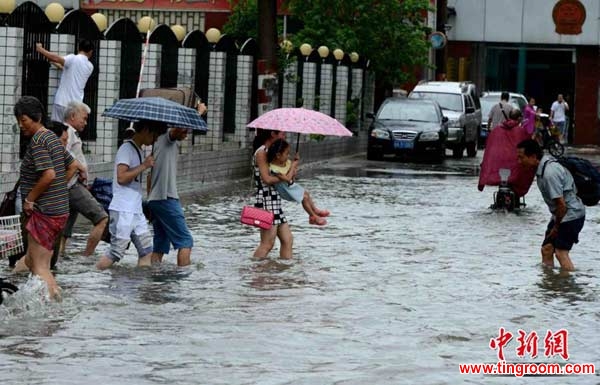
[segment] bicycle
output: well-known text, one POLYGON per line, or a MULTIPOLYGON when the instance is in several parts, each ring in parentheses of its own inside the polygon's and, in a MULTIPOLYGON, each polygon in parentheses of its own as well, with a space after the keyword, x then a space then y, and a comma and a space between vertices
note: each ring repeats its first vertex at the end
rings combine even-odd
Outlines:
POLYGON ((540 141, 540 134, 541 136, 541 142, 540 144, 544 150, 547 150, 551 155, 555 157, 559 157, 563 155, 565 150, 563 144, 561 144, 557 136, 553 135, 550 130, 552 123, 546 114, 542 114, 541 117, 542 123, 542 127, 539 129, 538 142, 540 141))

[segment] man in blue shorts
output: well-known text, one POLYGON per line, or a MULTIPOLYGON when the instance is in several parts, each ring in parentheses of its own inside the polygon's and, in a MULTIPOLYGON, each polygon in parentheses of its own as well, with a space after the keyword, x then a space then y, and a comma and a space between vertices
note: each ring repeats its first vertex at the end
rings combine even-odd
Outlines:
POLYGON ((571 173, 552 157, 543 154, 543 150, 535 140, 527 139, 517 145, 519 163, 525 167, 536 169, 536 177, 539 190, 552 215, 541 248, 543 266, 554 267, 554 254, 559 262, 562 269, 569 271, 575 270, 570 258, 569 253, 574 243, 578 243, 578 236, 584 224, 585 218, 585 207, 580 199, 576 194, 577 190, 571 173))
MULTIPOLYGON (((174 249, 178 250, 177 261, 178 266, 186 266, 191 263, 190 256, 193 245, 193 239, 185 220, 184 214, 179 199, 176 180, 177 172, 177 161, 179 150, 178 142, 184 140, 188 134, 188 129, 176 128, 170 128, 167 132, 159 136, 154 144, 153 151, 156 162, 151 174, 151 188, 148 198, 148 205, 152 214, 152 221, 154 232, 152 263, 158 263, 162 262, 163 255, 169 253, 171 243, 174 249)), ((199 113, 203 114, 206 110, 206 106, 202 103, 198 108, 199 113)))

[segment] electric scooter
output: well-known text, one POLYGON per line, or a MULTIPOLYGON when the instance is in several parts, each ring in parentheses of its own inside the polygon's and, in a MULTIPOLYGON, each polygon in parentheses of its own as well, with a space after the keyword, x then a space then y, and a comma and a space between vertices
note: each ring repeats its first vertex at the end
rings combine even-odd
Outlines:
POLYGON ((510 212, 526 206, 524 197, 518 197, 510 186, 508 180, 511 174, 510 169, 501 168, 499 171, 501 181, 497 192, 494 193, 494 201, 490 208, 497 210, 505 210, 510 212))

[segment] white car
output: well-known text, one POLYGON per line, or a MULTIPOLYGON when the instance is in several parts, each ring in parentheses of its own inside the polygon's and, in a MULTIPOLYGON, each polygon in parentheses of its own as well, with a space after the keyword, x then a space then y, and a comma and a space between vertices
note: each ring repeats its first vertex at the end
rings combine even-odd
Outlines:
MULTIPOLYGON (((480 98, 482 115, 481 134, 479 139, 480 143, 484 143, 488 135, 488 129, 487 125, 490 111, 495 104, 499 103, 502 92, 500 91, 489 91, 483 93, 480 98)), ((509 102, 513 107, 523 111, 528 102, 526 98, 523 94, 513 92, 509 92, 509 102)))
POLYGON ((475 84, 471 82, 461 82, 433 81, 431 82, 422 82, 417 85, 409 95, 409 98, 414 99, 421 98, 434 100, 439 104, 442 109, 444 116, 448 118, 448 130, 447 147, 453 150, 453 157, 457 158, 461 158, 466 147, 468 157, 474 157, 477 153, 477 146, 482 120, 481 106, 475 84))

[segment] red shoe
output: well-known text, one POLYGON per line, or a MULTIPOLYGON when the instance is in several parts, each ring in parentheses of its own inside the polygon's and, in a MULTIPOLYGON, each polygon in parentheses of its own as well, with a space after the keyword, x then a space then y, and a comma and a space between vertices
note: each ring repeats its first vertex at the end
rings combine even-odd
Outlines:
POLYGON ((323 226, 327 224, 327 221, 324 219, 320 217, 316 216, 310 216, 309 219, 309 224, 321 226, 323 226))
POLYGON ((331 213, 327 210, 315 209, 315 212, 318 216, 323 217, 328 217, 330 214, 331 213))

